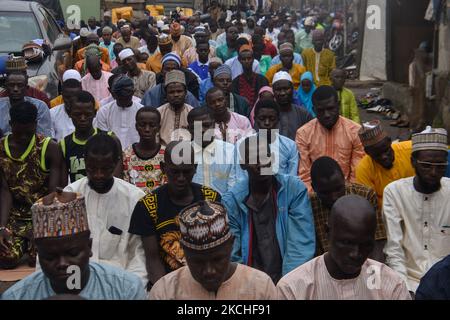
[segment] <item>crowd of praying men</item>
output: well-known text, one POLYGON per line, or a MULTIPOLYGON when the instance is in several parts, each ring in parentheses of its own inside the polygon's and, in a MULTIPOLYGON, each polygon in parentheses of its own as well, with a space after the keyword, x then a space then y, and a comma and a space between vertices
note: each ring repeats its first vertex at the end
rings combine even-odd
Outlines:
POLYGON ((198 13, 188 19, 145 20, 134 24, 122 19, 114 25, 108 12, 101 23, 92 18, 78 30, 65 30, 73 39, 72 64, 60 73, 61 95, 50 100, 42 91, 29 86, 25 58, 11 56, 6 63, 6 82, 0 100, 0 269, 10 271, 25 263, 37 270, 5 291, 1 298, 7 300, 70 298, 90 299, 271 300, 374 299, 450 299, 450 206, 449 137, 444 129, 428 127, 404 142, 392 141, 378 120, 361 123, 354 93, 345 86, 346 72, 336 68, 336 56, 326 46, 327 21, 321 13, 311 12, 303 17, 291 11, 280 14, 235 13, 225 11, 213 0, 207 24, 198 13), (72 266, 77 266, 80 287, 70 286, 72 266))

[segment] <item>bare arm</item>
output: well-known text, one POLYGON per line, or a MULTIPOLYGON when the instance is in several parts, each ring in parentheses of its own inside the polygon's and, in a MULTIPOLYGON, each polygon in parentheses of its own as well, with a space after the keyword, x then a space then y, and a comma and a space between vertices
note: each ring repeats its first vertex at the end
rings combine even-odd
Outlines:
POLYGON ((166 274, 165 268, 161 260, 159 251, 159 247, 156 236, 152 235, 154 236, 142 237, 142 241, 144 249, 146 260, 146 269, 147 269, 149 284, 148 282, 147 291, 154 284, 162 277, 166 274))
POLYGON ((62 175, 63 169, 63 155, 61 150, 58 145, 54 141, 50 141, 48 145, 47 150, 45 157, 46 159, 46 163, 50 172, 49 183, 48 187, 50 192, 56 191, 56 187, 65 187, 67 184, 67 175, 62 175))
MULTIPOLYGON (((123 179, 123 154, 124 153, 120 152, 120 158, 114 170, 113 176, 118 178, 123 179)), ((111 137, 115 140, 118 145, 119 150, 122 151, 120 140, 113 134, 111 137)))
POLYGON ((62 188, 66 187, 67 186, 69 182, 68 180, 69 172, 65 159, 63 157, 62 162, 60 168, 61 175, 59 176, 61 177, 60 184, 62 188))
MULTIPOLYGON (((68 184, 69 186, 69 169, 65 160, 63 156, 61 163, 61 178, 60 183, 62 188, 65 188, 68 184)), ((61 154, 64 155, 62 152, 61 150, 61 154)))
POLYGON ((61 164, 61 185, 64 189, 69 183, 69 169, 67 166, 67 165, 63 149, 61 142, 62 140, 58 143, 58 146, 61 151, 61 153, 63 157, 61 164))
MULTIPOLYGON (((12 196, 9 189, 7 182, 2 170, 0 170, 0 226, 5 227, 8 221, 12 204, 12 196)), ((8 240, 8 235, 6 231, 0 233, 0 254, 9 251, 7 244, 8 240)))

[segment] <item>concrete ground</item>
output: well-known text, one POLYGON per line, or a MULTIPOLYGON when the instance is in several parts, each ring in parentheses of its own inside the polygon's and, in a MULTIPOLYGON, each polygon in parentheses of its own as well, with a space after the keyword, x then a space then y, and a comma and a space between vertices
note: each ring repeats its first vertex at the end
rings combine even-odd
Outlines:
MULTIPOLYGON (((386 119, 384 115, 379 113, 369 113, 364 109, 359 109, 361 121, 365 122, 377 119, 381 121, 383 128, 387 134, 391 137, 393 141, 398 139, 399 141, 409 140, 411 132, 409 128, 401 128, 390 126, 392 120, 386 119)), ((346 87, 352 90, 356 98, 358 99, 365 96, 372 88, 382 88, 382 82, 368 82, 350 81, 346 83, 346 87)))

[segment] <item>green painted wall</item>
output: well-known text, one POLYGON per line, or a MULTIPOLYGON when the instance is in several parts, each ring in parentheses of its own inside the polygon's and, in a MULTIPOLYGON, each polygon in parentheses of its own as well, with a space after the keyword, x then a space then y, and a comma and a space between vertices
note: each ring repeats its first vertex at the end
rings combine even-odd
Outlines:
POLYGON ((83 20, 87 23, 89 17, 93 16, 100 20, 100 0, 60 0, 60 2, 64 16, 65 20, 72 19, 76 19, 83 20))

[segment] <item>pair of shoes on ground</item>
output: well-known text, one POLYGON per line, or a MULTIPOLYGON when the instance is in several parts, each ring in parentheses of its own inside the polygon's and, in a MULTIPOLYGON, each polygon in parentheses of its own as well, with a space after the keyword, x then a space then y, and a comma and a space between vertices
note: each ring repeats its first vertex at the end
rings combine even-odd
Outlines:
POLYGON ((400 112, 398 112, 394 110, 390 109, 392 110, 387 111, 384 117, 384 120, 397 120, 399 119, 401 115, 400 112))
POLYGON ((365 99, 361 100, 360 104, 360 108, 361 108, 368 110, 372 110, 369 112, 381 112, 376 108, 380 106, 388 109, 393 107, 392 106, 392 102, 388 99, 382 98, 375 98, 371 100, 365 99))
POLYGON ((409 121, 408 121, 404 119, 401 118, 397 120, 391 122, 390 125, 391 126, 402 128, 406 128, 409 127, 409 121))
POLYGON ((377 106, 370 108, 369 108, 365 110, 369 113, 386 113, 391 112, 394 110, 389 106, 377 105, 377 106))

